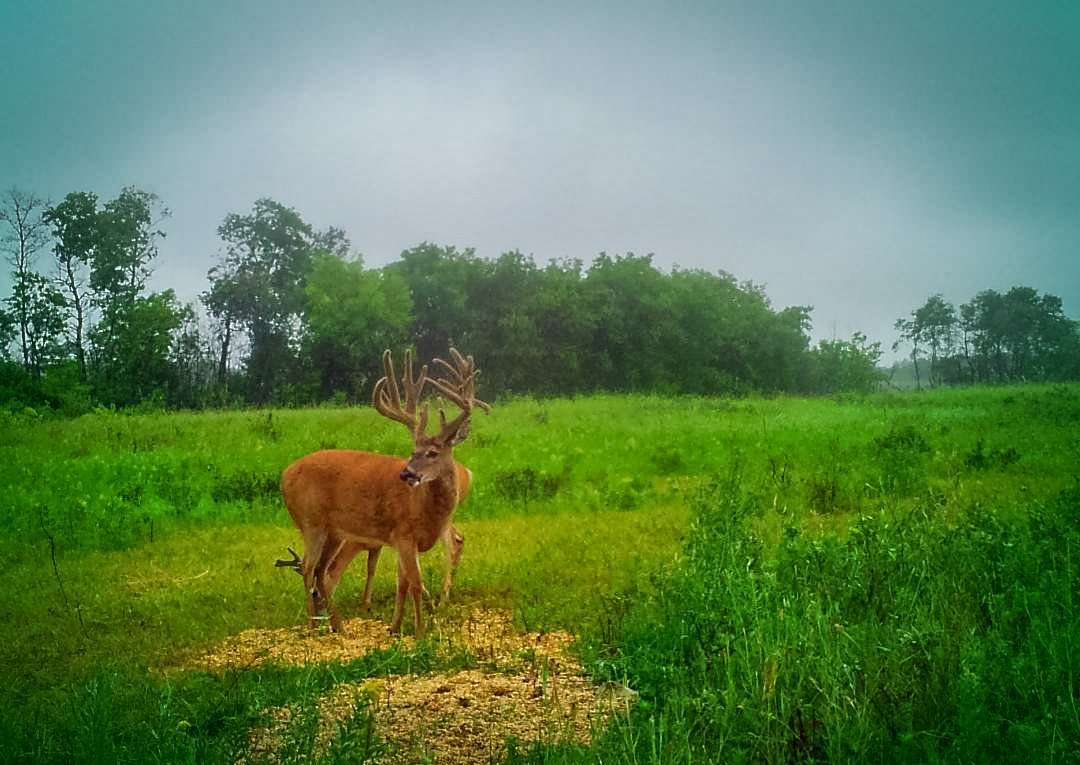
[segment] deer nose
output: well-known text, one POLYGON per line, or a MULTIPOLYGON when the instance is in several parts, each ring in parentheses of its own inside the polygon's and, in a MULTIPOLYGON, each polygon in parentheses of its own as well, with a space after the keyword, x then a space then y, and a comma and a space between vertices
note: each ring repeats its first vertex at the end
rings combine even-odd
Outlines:
POLYGON ((413 484, 411 483, 420 477, 410 469, 411 468, 406 467, 401 470, 399 475, 400 479, 408 483, 413 484))

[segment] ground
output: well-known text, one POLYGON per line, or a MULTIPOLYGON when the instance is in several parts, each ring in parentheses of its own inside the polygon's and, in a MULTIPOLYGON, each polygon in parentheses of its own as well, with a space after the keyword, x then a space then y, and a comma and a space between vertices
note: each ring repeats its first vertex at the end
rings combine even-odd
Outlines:
MULTIPOLYGON (((1010 746, 1048 755, 1080 750, 1076 663, 1069 648, 1077 631, 1073 496, 1080 464, 1080 390, 1075 386, 1030 386, 820 399, 719 399, 612 396, 500 402, 491 417, 479 417, 457 457, 475 473, 474 491, 455 519, 467 539, 454 590, 429 639, 392 641, 384 630, 392 608, 394 554, 383 554, 372 613, 360 609, 361 569, 348 572, 337 597, 349 628, 345 637, 307 634, 300 578, 272 563, 300 541, 280 501, 277 477, 290 460, 319 448, 347 446, 404 455, 409 447, 405 430, 364 408, 125 415, 102 412, 72 420, 46 420, 29 413, 0 416, 1 527, 8 561, 0 575, 0 658, 7 680, 0 697, 11 713, 0 720, 0 761, 359 761, 427 756, 449 762, 460 753, 564 761, 693 762, 725 751, 734 759, 842 758, 869 751, 884 759, 982 759, 1010 746)), ((438 593, 444 559, 440 547, 422 558, 427 588, 438 593)))

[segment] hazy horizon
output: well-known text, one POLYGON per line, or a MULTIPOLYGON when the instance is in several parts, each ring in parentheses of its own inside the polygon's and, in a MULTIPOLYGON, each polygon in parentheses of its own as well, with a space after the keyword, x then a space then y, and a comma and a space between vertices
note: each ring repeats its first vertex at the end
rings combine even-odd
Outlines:
POLYGON ((1024 284, 1062 296, 1068 316, 1080 314, 1080 9, 1038 4, 910 4, 899 10, 860 5, 682 5, 676 10, 624 4, 569 9, 521 9, 479 5, 352 8, 352 4, 192 3, 182 10, 115 1, 97 7, 60 3, 13 3, 0 11, 8 70, 0 82, 6 114, 0 137, 0 187, 17 186, 57 200, 69 191, 90 190, 108 198, 129 184, 157 193, 173 212, 151 285, 195 300, 220 247, 215 230, 226 213, 248 211, 256 198, 268 196, 295 208, 315 227, 342 226, 369 265, 382 265, 422 240, 473 248, 486 258, 514 248, 547 259, 623 252, 654 253, 657 265, 722 270, 765 285, 774 306, 813 304, 815 339, 862 330, 889 349, 894 320, 937 292, 958 303, 980 290, 1024 284))

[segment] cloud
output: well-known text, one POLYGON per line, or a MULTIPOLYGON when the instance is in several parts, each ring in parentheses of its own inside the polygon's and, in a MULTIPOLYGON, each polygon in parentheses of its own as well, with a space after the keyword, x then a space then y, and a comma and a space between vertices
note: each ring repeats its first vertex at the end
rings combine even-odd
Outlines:
POLYGON ((0 40, 19 64, 18 77, 4 77, 3 103, 22 105, 0 136, 0 178, 58 197, 77 188, 112 194, 129 182, 158 192, 174 211, 153 284, 195 297, 218 248, 215 230, 222 217, 268 195, 297 208, 316 226, 342 225, 371 264, 383 263, 422 239, 475 247, 488 257, 515 247, 545 258, 624 251, 655 252, 660 265, 723 269, 767 285, 775 304, 814 304, 817 336, 863 330, 890 344, 894 319, 937 291, 961 301, 981 289, 1023 282, 1061 295, 1072 314, 1080 313, 1080 209, 1080 79, 1068 75, 1080 65, 1078 32, 1056 10, 957 4, 905 5, 890 9, 863 3, 657 7, 626 4, 572 9, 468 6, 358 10, 349 2, 306 6, 199 3, 168 9, 141 4, 64 8, 44 4, 5 13, 0 40))

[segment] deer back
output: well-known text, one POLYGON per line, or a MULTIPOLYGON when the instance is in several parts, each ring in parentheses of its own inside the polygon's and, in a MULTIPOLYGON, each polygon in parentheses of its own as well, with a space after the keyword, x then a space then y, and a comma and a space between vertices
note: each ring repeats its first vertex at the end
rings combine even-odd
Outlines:
POLYGON ((431 481, 413 489, 400 479, 399 475, 407 461, 395 456, 352 450, 326 450, 307 455, 286 467, 282 477, 282 492, 288 510, 299 529, 322 527, 343 538, 390 546, 400 539, 413 539, 420 551, 425 551, 435 544, 446 527, 461 496, 461 474, 466 476, 465 491, 469 482, 468 470, 458 464, 444 480, 431 481))

